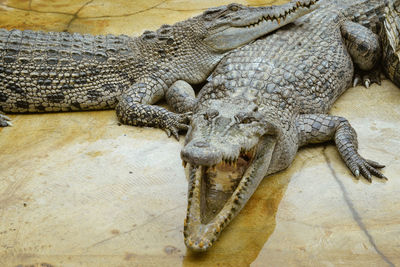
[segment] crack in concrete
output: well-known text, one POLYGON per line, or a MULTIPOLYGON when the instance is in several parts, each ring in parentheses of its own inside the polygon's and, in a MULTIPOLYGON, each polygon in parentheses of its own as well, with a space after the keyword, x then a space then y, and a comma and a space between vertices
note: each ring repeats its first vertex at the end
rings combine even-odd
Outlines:
POLYGON ((339 186, 341 190, 346 204, 349 209, 354 220, 358 225, 359 227, 364 233, 368 239, 370 244, 381 258, 384 261, 391 267, 395 267, 395 266, 377 246, 374 239, 370 233, 369 232, 360 215, 357 211, 352 202, 344 185, 340 180, 336 172, 332 166, 326 151, 327 146, 324 146, 323 153, 324 158, 327 163, 328 167, 336 182, 339 186))
POLYGON ((74 20, 76 20, 78 17, 79 12, 85 7, 94 1, 95 0, 90 0, 88 1, 83 5, 74 13, 72 18, 71 19, 68 23, 65 30, 63 31, 68 31, 70 27, 74 20))
POLYGON ((145 9, 138 11, 130 13, 128 13, 120 15, 113 15, 103 16, 85 17, 77 17, 80 19, 95 19, 112 18, 127 17, 142 13, 143 13, 150 10, 155 9, 163 9, 157 7, 159 6, 168 1, 169 0, 164 0, 159 3, 155 5, 145 9))
POLYGON ((191 9, 176 9, 164 7, 158 7, 155 9, 162 10, 174 11, 181 12, 189 12, 200 11, 204 11, 208 9, 208 8, 191 9))
POLYGON ((72 16, 69 22, 68 22, 64 31, 69 31, 70 28, 73 22, 78 19, 85 20, 105 19, 108 18, 119 18, 133 16, 142 13, 146 12, 153 9, 168 10, 180 12, 185 11, 202 11, 206 9, 181 10, 177 9, 176 10, 167 8, 159 8, 159 6, 163 4, 169 0, 164 0, 160 2, 155 5, 139 11, 124 14, 120 15, 96 16, 90 17, 92 16, 79 16, 79 14, 82 10, 84 8, 93 2, 94 0, 88 1, 78 9, 75 13, 71 13, 56 11, 43 11, 37 10, 32 8, 32 0, 30 0, 28 9, 24 8, 16 7, 0 3, 0 6, 7 8, 10 8, 15 10, 45 14, 56 14, 61 15, 72 16))
POLYGON ((87 2, 83 5, 74 13, 70 13, 58 11, 43 11, 37 10, 32 8, 32 1, 34 0, 30 0, 28 9, 24 8, 16 7, 0 3, 0 6, 17 10, 22 11, 32 12, 46 14, 56 14, 72 16, 74 17, 70 20, 81 19, 93 19, 108 18, 112 18, 127 17, 142 13, 153 9, 165 10, 178 11, 202 11, 207 9, 179 10, 181 9, 159 8, 160 4, 161 5, 168 1, 169 0, 164 0, 155 5, 145 9, 138 11, 130 13, 119 15, 97 16, 82 16, 82 17, 78 15, 81 10, 88 5, 94 1, 95 0, 91 0, 87 2))
POLYGON ((27 9, 25 8, 15 7, 0 3, 1 8, 2 7, 16 10, 21 11, 31 12, 43 14, 55 14, 64 15, 73 16, 74 14, 64 12, 54 11, 43 11, 32 9, 32 0, 30 0, 29 4, 29 8, 27 9))
POLYGON ((126 234, 128 234, 141 227, 145 226, 150 223, 168 213, 172 211, 182 207, 182 205, 180 205, 165 211, 156 216, 152 217, 141 224, 135 226, 130 229, 120 233, 120 234, 109 237, 99 241, 87 247, 86 250, 87 251, 91 248, 95 247, 99 245, 107 242, 111 240, 126 234))

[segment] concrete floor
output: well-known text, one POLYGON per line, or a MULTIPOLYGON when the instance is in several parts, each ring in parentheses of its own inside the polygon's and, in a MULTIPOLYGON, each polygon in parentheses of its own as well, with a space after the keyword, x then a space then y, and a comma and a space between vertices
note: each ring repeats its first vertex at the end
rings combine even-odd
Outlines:
MULTIPOLYGON (((374 85, 369 89, 358 87, 348 90, 334 106, 331 113, 348 118, 358 133, 361 155, 387 165, 383 172, 390 180, 384 183, 375 178, 372 184, 353 178, 332 144, 309 147, 301 150, 292 165, 287 170, 265 179, 244 209, 225 231, 213 249, 204 254, 193 254, 185 249, 182 232, 186 208, 187 181, 179 155, 182 143, 167 137, 162 130, 118 125, 114 111, 107 111, 28 115, 11 115, 15 127, 0 129, 0 266, 30 265, 79 266, 190 266, 194 265, 215 266, 372 266, 400 266, 400 90, 387 80, 380 86, 374 85)), ((199 13, 205 8, 231 2, 224 1, 174 0, 106 1, 102 0, 82 1, 15 0, 0 2, 0 26, 10 28, 60 31, 64 30, 97 34, 115 33, 136 34, 146 29, 155 29, 164 23, 172 23, 199 13)), ((258 5, 267 1, 239 1, 245 4, 258 5)), ((269 1, 269 3, 281 3, 286 1, 269 1)))

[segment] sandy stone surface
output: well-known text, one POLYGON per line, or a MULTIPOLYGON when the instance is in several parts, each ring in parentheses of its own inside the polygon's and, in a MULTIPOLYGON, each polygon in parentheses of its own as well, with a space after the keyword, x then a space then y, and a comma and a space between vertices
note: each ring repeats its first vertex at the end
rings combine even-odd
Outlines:
MULTIPOLYGON (((39 266, 148 266, 287 266, 400 266, 400 90, 387 80, 381 86, 373 85, 369 90, 362 87, 351 88, 337 102, 330 113, 348 118, 358 133, 361 155, 387 165, 383 172, 390 180, 384 183, 375 178, 372 183, 354 179, 332 144, 314 146, 301 149, 292 165, 286 170, 265 179, 241 213, 225 231, 213 249, 203 254, 193 254, 185 249, 182 233, 187 201, 187 181, 179 155, 183 143, 167 137, 162 130, 118 125, 114 111, 106 111, 29 115, 10 115, 15 126, 0 129, 0 266, 32 265, 39 266)), ((155 29, 165 23, 172 23, 200 13, 206 8, 231 2, 227 1, 172 0, 108 1, 2 0, 0 4, 0 27, 52 31, 71 31, 96 34, 139 34, 145 29, 155 29)), ((286 1, 270 1, 248 0, 240 3, 253 5, 281 3, 286 1)))

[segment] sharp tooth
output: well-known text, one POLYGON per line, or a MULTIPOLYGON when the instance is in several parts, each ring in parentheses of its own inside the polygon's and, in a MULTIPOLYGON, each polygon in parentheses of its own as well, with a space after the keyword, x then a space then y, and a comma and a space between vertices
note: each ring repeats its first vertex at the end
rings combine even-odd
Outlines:
POLYGON ((200 241, 199 246, 201 248, 203 248, 204 244, 204 242, 202 241, 200 241))

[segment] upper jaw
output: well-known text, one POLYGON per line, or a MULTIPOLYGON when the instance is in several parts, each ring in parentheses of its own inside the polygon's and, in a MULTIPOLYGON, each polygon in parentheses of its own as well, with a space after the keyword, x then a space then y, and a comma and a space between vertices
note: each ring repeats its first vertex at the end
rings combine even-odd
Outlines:
POLYGON ((234 164, 238 159, 241 153, 245 153, 253 147, 247 148, 236 145, 231 143, 227 144, 222 142, 217 146, 207 141, 194 141, 196 140, 190 142, 182 149, 181 153, 181 157, 185 164, 189 163, 193 166, 203 166, 207 167, 214 166, 220 163, 234 164))
POLYGON ((278 23, 287 21, 287 24, 291 22, 295 19, 310 12, 318 7, 317 3, 321 0, 300 0, 298 1, 292 1, 288 3, 281 5, 277 6, 255 7, 249 7, 246 13, 242 15, 232 19, 231 26, 236 27, 249 27, 254 26, 258 24, 263 21, 272 22, 278 22, 278 23))
POLYGON ((315 2, 320 0, 306 0, 304 1, 298 1, 289 3, 281 6, 265 7, 249 8, 245 11, 235 17, 232 17, 230 21, 222 23, 222 25, 217 25, 210 29, 208 35, 204 40, 204 44, 216 51, 225 52, 237 48, 281 27, 310 12, 316 7, 315 2))

